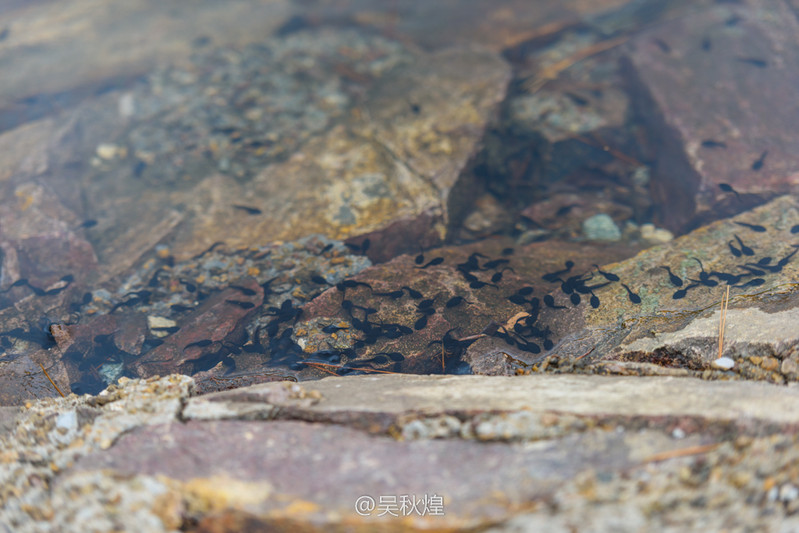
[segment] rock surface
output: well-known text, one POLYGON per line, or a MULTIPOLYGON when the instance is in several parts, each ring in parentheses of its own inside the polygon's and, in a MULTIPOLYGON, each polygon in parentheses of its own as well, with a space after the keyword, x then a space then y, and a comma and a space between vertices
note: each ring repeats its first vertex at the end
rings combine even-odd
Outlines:
POLYGON ((15 531, 92 531, 238 531, 249 528, 318 531, 345 529, 354 531, 492 528, 496 531, 516 531, 519 524, 554 523, 557 531, 590 519, 596 531, 632 531, 704 523, 712 530, 732 524, 768 531, 779 520, 784 527, 793 524, 799 478, 788 466, 797 460, 796 434, 799 396, 794 388, 759 383, 712 383, 689 379, 576 376, 478 377, 382 376, 325 379, 310 386, 282 382, 191 398, 192 383, 187 377, 126 381, 98 396, 39 401, 21 409, 0 411, 0 474, 3 484, 0 524, 15 531))
POLYGON ((624 65, 635 107, 651 133, 657 159, 653 180, 654 199, 661 207, 659 218, 668 229, 680 231, 721 215, 730 215, 776 195, 796 191, 799 183, 799 161, 794 145, 798 124, 792 113, 795 89, 799 82, 799 22, 791 8, 783 2, 749 0, 739 3, 722 3, 643 32, 631 41, 624 65), (723 183, 731 185, 741 196, 725 193, 718 186, 723 183))
POLYGON ((564 310, 543 308, 539 321, 549 326, 558 342, 549 355, 560 363, 571 362, 584 370, 594 366, 593 371, 629 372, 654 371, 660 368, 689 370, 701 375, 718 355, 720 303, 729 284, 729 304, 722 354, 737 361, 733 372, 715 377, 742 377, 780 382, 796 380, 798 335, 795 327, 797 298, 794 284, 799 268, 795 244, 791 244, 791 230, 799 221, 799 204, 794 197, 785 196, 731 219, 715 222, 666 244, 648 249, 625 261, 603 267, 604 271, 619 277, 640 300, 635 304, 625 288, 617 281, 594 292, 603 304, 596 310, 583 303, 578 306, 570 305, 568 296, 558 289, 552 293, 557 304, 569 307, 564 310), (739 251, 739 237, 749 255, 739 251), (664 266, 678 279, 673 281, 664 266))
POLYGON ((26 2, 26 8, 0 13, 0 28, 8 31, 0 41, 0 60, 13 75, 6 78, 0 93, 0 131, 73 105, 97 92, 120 85, 144 74, 157 65, 172 61, 183 61, 197 44, 214 42, 218 45, 242 44, 263 38, 264 33, 277 28, 290 16, 291 9, 288 3, 276 0, 264 3, 247 0, 235 0, 222 6, 211 3, 200 6, 192 2, 180 2, 167 6, 156 1, 143 0, 116 6, 102 0, 71 0, 53 5, 48 2, 26 2))
POLYGON ((416 242, 431 233, 441 240, 446 224, 461 217, 459 199, 468 193, 468 186, 458 182, 462 170, 478 148, 484 127, 502 98, 510 75, 509 65, 490 51, 474 47, 453 48, 431 53, 409 50, 393 40, 341 30, 323 29, 292 34, 242 49, 220 49, 195 56, 189 67, 171 67, 155 74, 129 94, 135 111, 124 134, 115 140, 128 156, 94 160, 95 169, 85 182, 94 218, 99 220, 96 244, 99 256, 114 264, 125 251, 118 243, 119 234, 141 234, 151 220, 182 207, 183 223, 173 231, 171 247, 176 259, 187 259, 220 240, 233 247, 246 247, 278 240, 289 240, 317 233, 341 240, 402 223, 406 242, 416 242), (235 81, 252 85, 244 95, 235 81), (305 78, 311 73, 320 80, 310 85, 305 78), (143 201, 132 203, 124 199, 140 195, 143 201), (429 224, 421 229, 415 223, 420 217, 429 224))
MULTIPOLYGON (((528 287, 546 273, 559 270, 569 260, 577 270, 588 270, 594 262, 608 263, 632 255, 637 249, 623 244, 590 245, 551 241, 514 248, 510 239, 493 239, 470 245, 444 247, 415 256, 402 255, 386 263, 376 265, 351 278, 355 285, 342 291, 333 287, 305 306, 301 320, 294 325, 293 337, 304 350, 307 362, 320 361, 314 352, 329 349, 355 349, 358 358, 348 355, 339 362, 350 367, 376 359, 385 362, 374 366, 387 370, 415 373, 469 373, 469 368, 460 363, 460 350, 440 343, 448 338, 473 338, 493 329, 525 309, 520 301, 512 301, 519 290, 528 287), (327 334, 322 329, 330 324, 344 329, 327 334), (386 357, 392 354, 402 354, 401 362, 393 363, 386 357), (395 325, 405 330, 394 333, 386 329, 395 325)), ((547 337, 542 333, 539 343, 547 337)))

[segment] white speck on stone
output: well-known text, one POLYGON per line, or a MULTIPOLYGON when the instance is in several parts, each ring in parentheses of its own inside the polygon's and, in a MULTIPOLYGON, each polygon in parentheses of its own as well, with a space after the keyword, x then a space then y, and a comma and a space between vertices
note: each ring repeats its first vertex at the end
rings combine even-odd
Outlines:
POLYGON ((601 213, 584 220, 582 224, 582 230, 586 239, 598 241, 617 241, 621 239, 621 232, 619 228, 610 216, 603 213, 601 213))
POLYGON ((69 430, 77 428, 77 416, 75 410, 71 410, 60 414, 56 417, 55 426, 58 429, 69 430))
POLYGON ((777 487, 772 487, 767 493, 767 498, 769 502, 775 502, 779 496, 779 492, 777 487))
POLYGON ((794 500, 799 497, 799 489, 792 484, 783 484, 779 490, 779 499, 784 502, 789 502, 794 500))
POLYGON ((675 428, 672 432, 672 437, 675 439, 681 439, 685 438, 686 434, 685 431, 678 427, 679 428, 675 428))
POLYGON ((119 152, 119 148, 115 144, 107 143, 102 143, 97 146, 96 151, 97 156, 104 160, 111 160, 115 158, 119 152))
POLYGON ((729 370, 733 368, 735 363, 731 358, 727 357, 722 357, 717 359, 712 362, 712 366, 715 368, 725 370, 729 370))

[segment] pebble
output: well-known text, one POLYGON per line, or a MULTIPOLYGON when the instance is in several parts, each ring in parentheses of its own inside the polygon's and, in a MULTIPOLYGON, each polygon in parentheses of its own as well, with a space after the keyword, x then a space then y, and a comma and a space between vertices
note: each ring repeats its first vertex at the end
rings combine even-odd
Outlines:
POLYGON ((764 370, 771 371, 776 371, 780 364, 776 358, 770 357, 764 357, 760 365, 764 370))
POLYGON ((784 375, 789 376, 799 373, 799 365, 797 365, 796 361, 792 359, 785 359, 782 363, 780 368, 780 372, 784 375))
POLYGON ((601 213, 588 218, 582 222, 582 228, 583 233, 586 239, 598 241, 617 241, 621 239, 621 231, 611 217, 606 214, 601 213))
POLYGON ((640 225, 640 234, 642 239, 655 244, 660 244, 668 242, 674 239, 674 235, 668 230, 662 228, 658 228, 650 223, 640 225))
POLYGON ((795 485, 791 484, 783 484, 779 490, 779 499, 784 502, 793 501, 799 497, 799 489, 795 485))
POLYGON ((712 366, 717 369, 728 370, 732 369, 735 363, 731 358, 727 357, 722 357, 717 359, 712 362, 712 366))
POLYGON ((177 326, 177 322, 173 320, 160 316, 152 315, 148 315, 147 318, 148 327, 151 329, 156 328, 169 328, 177 326))
POLYGON ((102 143, 97 146, 96 151, 97 156, 104 160, 112 160, 116 157, 119 152, 119 148, 117 145, 109 143, 102 143))

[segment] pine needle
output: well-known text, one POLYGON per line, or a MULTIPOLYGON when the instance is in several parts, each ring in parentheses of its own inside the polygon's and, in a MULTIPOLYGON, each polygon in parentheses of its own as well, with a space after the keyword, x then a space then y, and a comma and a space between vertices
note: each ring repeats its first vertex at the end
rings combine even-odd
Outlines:
POLYGON ((722 358, 723 349, 724 331, 726 324, 726 319, 727 311, 729 300, 729 284, 726 289, 726 293, 723 297, 721 303, 720 321, 719 330, 719 337, 718 358, 722 358))
POLYGON ((65 396, 56 384, 52 379, 47 372, 45 368, 41 363, 37 362, 37 364, 41 367, 42 371, 44 374, 61 397, 64 398, 65 396))
POLYGON ((712 451, 721 445, 718 443, 712 443, 714 444, 700 445, 657 453, 646 458, 643 462, 657 462, 675 458, 683 457, 702 454, 712 451))

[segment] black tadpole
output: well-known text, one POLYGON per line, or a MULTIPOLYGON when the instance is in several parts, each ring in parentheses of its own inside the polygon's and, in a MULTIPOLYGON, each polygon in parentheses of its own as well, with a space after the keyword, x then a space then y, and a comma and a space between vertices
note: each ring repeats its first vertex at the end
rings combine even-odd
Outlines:
POLYGON ((765 227, 761 225, 749 224, 750 223, 738 222, 736 220, 735 224, 745 227, 755 232, 761 233, 765 233, 767 231, 765 227))
POLYGON ((431 266, 441 265, 444 261, 444 257, 439 257, 431 260, 427 263, 421 266, 420 266, 414 268, 421 269, 425 269, 431 266))
POLYGON ((639 295, 633 292, 626 284, 622 283, 621 284, 626 290, 628 294, 628 296, 631 302, 635 304, 639 304, 641 303, 641 299, 639 295))
POLYGON ((670 281, 673 285, 677 287, 681 287, 683 284, 683 280, 674 274, 672 272, 668 266, 662 266, 659 268, 665 269, 667 272, 669 276, 670 281))
POLYGON ((463 302, 466 301, 467 303, 471 303, 467 301, 461 296, 455 296, 446 302, 445 307, 447 308, 451 308, 455 307, 459 305, 463 302))
POLYGON ((604 277, 609 281, 613 282, 617 282, 620 281, 620 277, 615 274, 607 272, 601 270, 598 265, 595 264, 591 266, 595 267, 598 273, 604 277))
MULTIPOLYGON (((737 199, 739 202, 741 201, 740 194, 730 185, 726 183, 720 183, 719 186, 720 189, 725 192, 734 194, 737 199)), ((703 145, 704 147, 704 142, 703 145)))
POLYGON ((768 150, 764 150, 761 154, 759 158, 753 162, 751 166, 751 170, 756 171, 757 171, 761 170, 764 165, 765 159, 768 153, 768 150))
MULTIPOLYGON (((701 146, 707 148, 721 148, 726 149, 727 145, 721 141, 717 141, 713 139, 706 139, 701 142, 701 146)), ((731 189, 733 188, 726 184, 720 184, 720 187, 727 192, 727 190, 721 185, 723 185, 731 189)))
POLYGON ((733 256, 737 257, 741 257, 742 253, 740 249, 736 248, 732 243, 734 241, 729 241, 727 244, 733 256))
POLYGON ((250 215, 258 215, 262 214, 262 210, 257 208, 243 205, 233 204, 232 207, 243 211, 250 215))
POLYGON ((745 245, 737 235, 738 234, 734 234, 734 236, 738 243, 742 254, 748 256, 752 256, 754 255, 754 251, 749 247, 745 245))
POLYGON ((574 266, 574 262, 570 260, 567 260, 564 265, 567 268, 554 272, 548 273, 542 276, 542 279, 549 282, 554 282, 563 274, 569 273, 574 266))
POLYGON ((547 296, 544 296, 544 303, 549 307, 553 309, 566 309, 566 307, 564 306, 560 306, 556 305, 553 296, 549 295, 545 295, 547 296))

